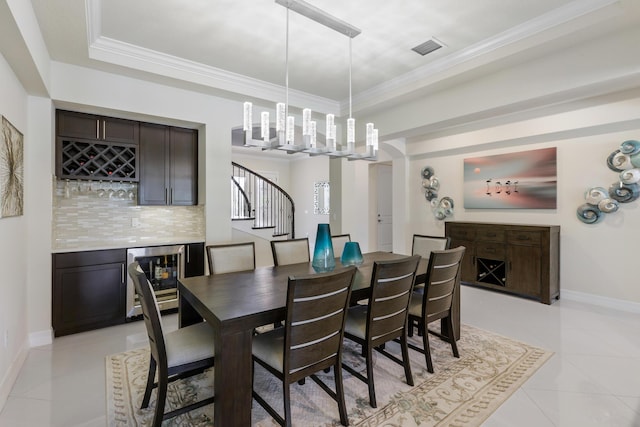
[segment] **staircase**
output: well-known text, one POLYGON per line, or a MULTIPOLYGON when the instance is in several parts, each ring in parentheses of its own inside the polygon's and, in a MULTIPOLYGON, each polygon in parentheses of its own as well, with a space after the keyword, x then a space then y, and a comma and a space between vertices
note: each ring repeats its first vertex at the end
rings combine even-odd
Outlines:
POLYGON ((268 232, 271 238, 295 238, 294 214, 295 208, 292 198, 281 187, 264 177, 232 161, 231 192, 232 197, 231 218, 234 223, 234 227, 246 231, 246 227, 241 224, 247 223, 252 231, 265 230, 260 233, 268 232))

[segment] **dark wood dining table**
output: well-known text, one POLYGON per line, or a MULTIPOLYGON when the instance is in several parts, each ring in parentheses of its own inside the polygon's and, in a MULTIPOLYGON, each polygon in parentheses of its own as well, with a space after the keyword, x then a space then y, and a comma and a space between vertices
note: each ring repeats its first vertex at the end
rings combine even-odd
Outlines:
MULTIPOLYGON (((215 400, 214 405, 214 426, 251 426, 252 386, 252 339, 254 328, 285 320, 286 296, 288 277, 315 273, 310 262, 283 266, 258 268, 250 271, 185 278, 179 280, 179 327, 185 326, 206 320, 214 328, 215 352, 214 379, 215 400)), ((374 261, 398 259, 407 256, 385 252, 364 253, 364 262, 357 269, 352 290, 352 303, 368 298, 374 261)), ((424 283, 428 260, 423 259, 419 264, 416 284, 424 283)), ((454 329, 459 338, 459 290, 455 299, 454 329)), ((336 269, 342 267, 338 260, 336 269)))

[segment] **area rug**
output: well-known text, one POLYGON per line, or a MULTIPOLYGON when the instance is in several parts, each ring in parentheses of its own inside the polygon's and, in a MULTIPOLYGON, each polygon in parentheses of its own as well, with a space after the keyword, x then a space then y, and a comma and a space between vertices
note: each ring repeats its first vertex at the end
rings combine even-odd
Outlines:
MULTIPOLYGON (((374 351, 375 384, 378 409, 369 407, 367 385, 343 370, 345 396, 350 425, 367 427, 382 426, 479 426, 531 376, 553 354, 548 351, 467 325, 461 325, 461 338, 458 343, 460 358, 453 358, 450 345, 434 337, 430 337, 435 374, 427 373, 424 355, 409 349, 415 386, 407 386, 403 368, 374 351)), ((149 356, 149 349, 145 348, 107 356, 106 361, 107 417, 109 427, 149 426, 153 417, 154 392, 149 409, 141 410, 140 405, 145 387, 149 356)), ((315 382, 307 381, 304 385, 291 384, 292 424, 302 426, 340 426, 337 405, 315 382)), ((213 369, 197 376, 172 383, 169 388, 167 402, 168 410, 211 395, 213 391, 213 369)), ((258 366, 255 371, 254 389, 282 413, 282 383, 258 366)), ((213 426, 213 404, 164 422, 165 427, 213 426)), ((366 368, 358 346, 345 339, 344 362, 366 374, 366 368)), ((254 401, 252 412, 252 425, 257 426, 276 426, 275 421, 254 401)), ((333 389, 333 372, 318 375, 333 389)), ((400 354, 399 347, 393 342, 386 346, 390 353, 400 354)), ((421 346, 421 338, 415 336, 409 339, 421 346)))

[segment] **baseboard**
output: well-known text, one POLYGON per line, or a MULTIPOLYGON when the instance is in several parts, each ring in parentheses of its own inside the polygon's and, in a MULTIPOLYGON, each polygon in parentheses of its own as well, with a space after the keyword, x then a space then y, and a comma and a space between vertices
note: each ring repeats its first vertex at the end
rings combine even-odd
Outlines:
POLYGON ((0 384, 0 411, 3 409, 8 398, 11 390, 23 366, 29 351, 24 343, 21 347, 16 357, 9 367, 5 376, 0 384))
POLYGON ((30 347, 35 347, 52 344, 53 338, 53 332, 50 328, 49 330, 40 331, 29 334, 29 343, 30 347))
POLYGON ((640 303, 627 301, 618 299, 580 292, 561 289, 561 299, 566 299, 595 305, 635 313, 640 313, 640 303))

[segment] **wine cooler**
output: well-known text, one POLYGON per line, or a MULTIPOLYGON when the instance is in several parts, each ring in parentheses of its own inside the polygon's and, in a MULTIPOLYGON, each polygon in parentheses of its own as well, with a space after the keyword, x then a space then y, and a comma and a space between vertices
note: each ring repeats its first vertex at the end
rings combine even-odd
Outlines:
MULTIPOLYGON (((154 291, 159 308, 163 311, 178 308, 177 284, 179 279, 184 277, 184 245, 174 245, 172 246, 159 246, 132 248, 127 250, 127 264, 137 261, 145 274, 154 291)), ((127 320, 142 314, 140 303, 130 276, 127 281, 127 320)))

